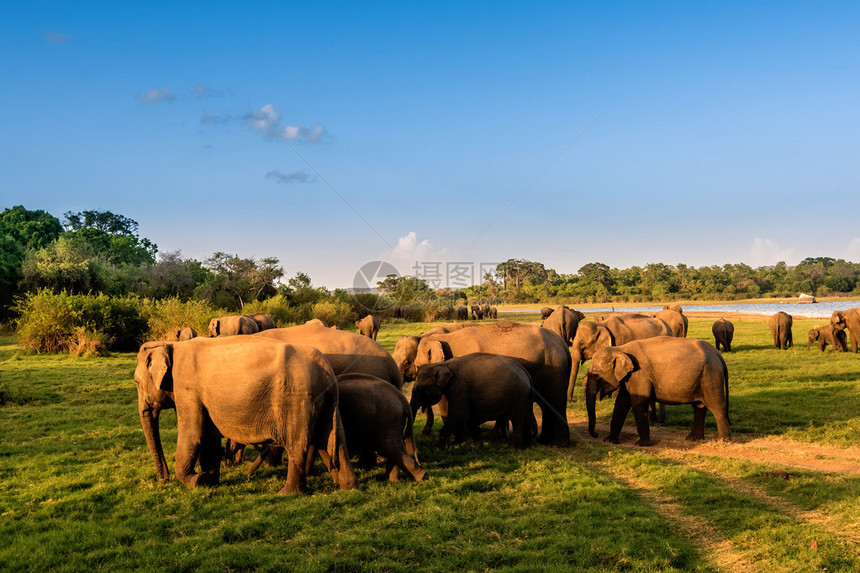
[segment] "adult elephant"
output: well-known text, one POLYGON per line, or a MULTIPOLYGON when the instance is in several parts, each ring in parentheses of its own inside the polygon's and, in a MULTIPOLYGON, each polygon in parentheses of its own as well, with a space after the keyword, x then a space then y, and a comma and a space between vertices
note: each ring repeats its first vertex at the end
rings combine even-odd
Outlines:
POLYGON ((254 321, 257 325, 259 331, 276 328, 277 326, 273 318, 268 315, 260 313, 255 314, 246 315, 254 321))
POLYGON ((840 311, 834 311, 831 316, 831 323, 842 328, 848 328, 849 332, 849 339, 851 347, 853 353, 857 353, 860 346, 860 307, 857 307, 840 311))
POLYGON ((250 317, 246 315, 229 316, 214 318, 210 321, 208 329, 210 337, 245 335, 254 334, 260 331, 259 327, 255 321, 250 317))
POLYGON ((423 337, 419 343, 414 364, 416 368, 425 364, 436 363, 450 358, 478 352, 497 354, 511 358, 523 365, 533 379, 534 400, 542 410, 543 422, 538 442, 562 447, 570 445, 570 434, 566 416, 566 390, 570 369, 570 355, 566 344, 555 334, 540 327, 502 321, 494 324, 463 329, 452 333, 423 337))
POLYGON ((469 311, 468 307, 464 306, 459 306, 457 309, 457 319, 460 320, 468 320, 469 316, 469 311))
POLYGON ((588 431, 592 437, 597 437, 595 430, 595 403, 599 391, 601 398, 618 391, 607 441, 617 443, 623 423, 632 407, 639 437, 636 445, 645 446, 651 445, 648 418, 648 408, 653 399, 666 404, 693 404, 694 422, 687 440, 704 440, 705 407, 711 411, 716 419, 719 439, 730 440, 731 434, 728 413, 728 371, 724 360, 716 349, 705 341, 663 337, 658 337, 600 349, 596 352, 588 371, 586 382, 586 404, 588 416, 588 431))
POLYGON ((555 310, 550 307, 544 307, 540 309, 541 319, 542 321, 549 317, 552 313, 555 310))
POLYGON ((774 347, 778 349, 787 349, 793 346, 793 338, 792 334, 793 316, 781 311, 768 318, 767 322, 774 342, 774 347))
POLYGON ((376 340, 378 332, 380 327, 380 323, 378 319, 372 315, 369 314, 362 319, 355 322, 355 324, 359 329, 360 335, 376 340))
POLYGON ((499 318, 498 317, 498 311, 497 307, 493 306, 491 306, 489 310, 488 318, 495 319, 499 318))
POLYGON ((543 322, 541 326, 546 329, 556 333, 563 339, 568 346, 571 346, 579 323, 585 318, 585 314, 562 305, 556 308, 543 322))
POLYGON ((181 341, 189 340, 198 336, 198 335, 195 329, 191 327, 185 327, 176 332, 176 340, 181 341))
POLYGON ((372 339, 355 333, 328 328, 315 324, 305 324, 299 326, 266 330, 255 335, 254 338, 269 338, 292 344, 300 344, 314 347, 324 354, 331 365, 336 375, 351 373, 360 373, 378 377, 389 382, 398 389, 402 388, 403 378, 393 358, 385 349, 372 339))
POLYGON ((688 318, 682 313, 673 309, 664 309, 654 314, 653 317, 661 319, 668 324, 675 337, 684 338, 687 336, 688 324, 688 318))
POLYGON ((678 304, 666 304, 668 305, 664 305, 663 309, 666 310, 673 310, 683 314, 683 308, 678 304))
POLYGON ((484 315, 483 311, 479 305, 475 304, 476 305, 471 305, 471 315, 473 320, 482 320, 484 315))
POLYGON ((660 336, 673 336, 672 329, 660 318, 614 315, 600 323, 588 322, 582 322, 578 325, 571 349, 572 368, 571 369, 567 396, 569 400, 573 399, 579 365, 592 358, 595 352, 601 348, 612 346, 618 346, 630 342, 660 336))
POLYGON ((140 348, 134 377, 138 392, 141 424, 160 479, 167 480, 168 472, 159 436, 158 419, 161 408, 176 407, 178 432, 175 469, 178 479, 188 486, 215 485, 219 482, 222 436, 240 443, 275 445, 287 449, 289 460, 287 481, 279 493, 292 493, 302 490, 308 447, 313 445, 320 449, 333 477, 343 490, 355 488, 356 480, 349 459, 339 414, 337 384, 333 371, 321 352, 309 347, 289 345, 266 339, 245 337, 221 339, 196 339, 180 342, 149 342, 140 348), (199 460, 201 473, 194 471, 199 460))
POLYGON ((487 302, 485 302, 480 305, 481 307, 482 312, 485 317, 489 318, 490 310, 490 304, 487 302))

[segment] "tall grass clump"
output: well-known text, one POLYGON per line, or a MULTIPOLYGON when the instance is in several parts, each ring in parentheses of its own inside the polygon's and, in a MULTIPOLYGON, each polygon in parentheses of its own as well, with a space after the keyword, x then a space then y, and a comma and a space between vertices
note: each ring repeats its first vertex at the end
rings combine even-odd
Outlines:
POLYGON ((16 322, 16 329, 23 347, 38 352, 64 352, 83 343, 82 335, 91 340, 83 346, 93 348, 100 346, 114 350, 128 351, 136 349, 148 332, 148 324, 143 312, 142 300, 135 296, 112 297, 102 294, 96 295, 70 294, 66 291, 54 293, 47 289, 25 294, 15 306, 19 316, 16 322))

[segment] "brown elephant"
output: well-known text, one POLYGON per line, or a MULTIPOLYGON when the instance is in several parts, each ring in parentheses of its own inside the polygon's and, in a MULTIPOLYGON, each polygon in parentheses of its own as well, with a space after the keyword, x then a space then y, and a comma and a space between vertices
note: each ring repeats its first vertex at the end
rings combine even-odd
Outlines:
POLYGON ((275 339, 292 344, 302 344, 316 348, 324 354, 331 365, 336 375, 351 373, 360 373, 378 377, 389 382, 398 389, 402 388, 403 378, 392 356, 381 346, 370 338, 346 331, 336 330, 315 324, 306 324, 294 327, 271 329, 258 333, 255 337, 275 339))
POLYGON ((481 353, 472 353, 439 363, 422 365, 419 369, 416 381, 412 388, 410 403, 415 413, 419 407, 430 408, 445 396, 448 403, 448 414, 439 435, 441 444, 446 444, 452 432, 458 442, 464 439, 467 430, 476 439, 481 422, 493 420, 506 426, 509 419, 512 426, 512 439, 515 447, 525 447, 530 445, 532 436, 532 383, 530 375, 518 361, 497 354, 481 353))
POLYGON ((856 307, 850 309, 838 311, 834 311, 831 316, 831 324, 838 325, 843 329, 847 328, 849 331, 849 336, 852 352, 857 353, 860 346, 860 307, 856 307))
POLYGON ((380 321, 372 315, 367 315, 362 319, 355 322, 355 324, 359 329, 360 335, 376 340, 380 325, 380 321))
POLYGON ((339 405, 349 451, 354 454, 359 453, 364 467, 375 466, 377 453, 387 460, 386 476, 389 481, 397 481, 401 469, 416 481, 423 481, 427 471, 419 464, 413 433, 413 414, 408 401, 404 395, 387 381, 376 377, 363 374, 352 373, 338 376, 339 396, 339 405))
POLYGON ((668 305, 664 305, 663 309, 666 310, 673 310, 683 314, 683 308, 678 304, 666 304, 668 305))
POLYGON ((198 335, 195 329, 191 327, 185 327, 176 332, 176 340, 181 341, 189 340, 198 336, 198 335))
POLYGON ((568 387, 568 400, 573 399, 576 382, 580 364, 590 359, 598 349, 609 346, 618 346, 632 341, 661 336, 672 336, 673 334, 669 326, 661 319, 644 316, 618 315, 612 315, 601 323, 587 322, 582 322, 578 325, 571 349, 572 365, 568 387))
POLYGON ((468 307, 464 306, 458 306, 457 309, 457 319, 460 320, 468 320, 469 316, 469 311, 468 307))
POLYGON ((674 336, 683 338, 687 336, 688 326, 688 318, 682 313, 672 309, 664 309, 654 314, 653 317, 661 319, 668 324, 674 336))
POLYGON ((259 313, 258 314, 246 315, 254 321, 257 325, 259 331, 276 328, 277 326, 273 318, 268 315, 259 313))
POLYGON ((160 479, 167 479, 166 464, 158 435, 158 411, 169 404, 176 406, 178 432, 175 468, 178 479, 187 486, 215 485, 219 482, 222 437, 246 444, 270 444, 286 448, 289 458, 287 480, 279 494, 298 492, 304 487, 305 463, 309 446, 313 444, 319 449, 333 477, 343 490, 356 487, 356 479, 350 463, 338 409, 337 381, 332 370, 322 353, 310 347, 289 345, 266 339, 244 337, 220 339, 196 339, 180 342, 145 343, 140 349, 134 377, 138 391, 141 421, 160 479), (201 473, 194 471, 199 460, 201 473))
POLYGON ((715 339, 715 347, 719 350, 722 345, 722 351, 731 352, 731 344, 733 339, 734 327, 732 323, 723 318, 721 318, 712 324, 712 333, 715 339))
POLYGON ((599 349, 594 355, 586 377, 586 400, 589 434, 597 438, 596 428, 595 403, 599 391, 601 400, 618 389, 607 442, 617 443, 625 419, 632 408, 639 436, 638 446, 651 446, 648 412, 649 405, 653 399, 666 404, 692 404, 695 418, 687 440, 704 440, 705 407, 712 412, 716 420, 719 439, 730 440, 728 372, 725 362, 719 352, 707 342, 674 337, 657 337, 599 349))
POLYGON ((502 321, 492 324, 463 329, 455 332, 421 338, 413 366, 417 368, 425 364, 434 363, 476 352, 493 353, 514 359, 524 366, 531 376, 534 390, 533 399, 541 409, 543 417, 543 425, 538 439, 539 443, 565 447, 570 445, 570 434, 566 416, 566 390, 570 369, 570 355, 566 344, 557 335, 540 327, 502 321))
POLYGON ((254 334, 260 331, 259 327, 253 319, 245 315, 238 316, 230 316, 214 318, 209 322, 209 336, 212 337, 242 335, 254 334))
POLYGON ((773 339, 775 348, 780 349, 787 349, 793 346, 793 338, 792 334, 793 316, 781 311, 768 318, 767 322, 773 339))
POLYGON ((576 333, 577 328, 581 320, 585 318, 584 314, 578 311, 574 310, 562 305, 556 308, 542 323, 542 327, 558 334, 565 342, 569 346, 571 346, 576 333))
POLYGON ((808 330, 808 343, 807 348, 808 350, 813 342, 817 342, 820 351, 824 352, 828 344, 832 346, 835 352, 849 351, 844 330, 837 324, 828 324, 823 326, 808 330))
POLYGON ((498 311, 497 307, 493 306, 491 306, 489 310, 488 317, 488 318, 493 319, 497 319, 498 317, 498 311))
POLYGON ((544 307, 540 309, 541 319, 542 321, 549 317, 555 309, 548 307, 544 307))

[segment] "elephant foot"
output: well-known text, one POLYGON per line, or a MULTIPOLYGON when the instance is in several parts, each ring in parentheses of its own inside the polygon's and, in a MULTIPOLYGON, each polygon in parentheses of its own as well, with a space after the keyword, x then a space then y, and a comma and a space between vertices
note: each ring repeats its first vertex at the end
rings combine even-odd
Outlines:
POLYGON ((278 491, 278 495, 296 495, 301 493, 301 488, 296 484, 291 484, 287 483, 278 491))
POLYGON ((618 436, 607 436, 604 440, 604 442, 615 444, 619 444, 620 441, 618 436))
POLYGON ((653 442, 649 439, 643 438, 641 438, 635 442, 637 446, 645 447, 652 446, 653 442))
POLYGON ((201 472, 203 473, 195 474, 185 481, 186 485, 191 488, 200 487, 217 486, 219 483, 219 474, 208 472, 201 472))
POLYGON ((703 441, 704 439, 704 435, 702 434, 692 433, 692 432, 686 436, 686 441, 703 441))

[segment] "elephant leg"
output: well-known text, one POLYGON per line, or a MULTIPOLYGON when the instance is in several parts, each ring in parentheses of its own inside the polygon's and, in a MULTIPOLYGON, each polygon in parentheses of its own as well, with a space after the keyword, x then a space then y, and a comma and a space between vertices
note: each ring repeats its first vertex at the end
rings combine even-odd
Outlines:
POLYGON ((309 444, 308 451, 306 456, 305 465, 305 475, 308 476, 314 475, 314 464, 316 456, 316 448, 313 444, 309 444))
POLYGON ((400 470, 397 464, 390 460, 391 459, 386 459, 386 469, 385 478, 391 483, 399 481, 399 476, 400 470))
POLYGON ((659 410, 657 414, 657 419, 658 423, 662 424, 666 424, 666 405, 660 402, 659 406, 659 410))
POLYGON ((304 472, 307 455, 307 448, 303 448, 294 446, 288 454, 287 471, 287 479, 284 485, 278 493, 280 495, 294 494, 299 493, 304 490, 305 486, 305 472, 304 472))
POLYGON ((650 423, 655 423, 658 421, 657 408, 657 402, 651 401, 648 408, 648 415, 650 423))
POLYGON ((610 425, 610 435, 604 440, 615 444, 619 443, 620 433, 624 422, 631 408, 631 398, 629 393, 626 388, 622 385, 618 392, 614 407, 610 425))
POLYGON ((396 482, 399 478, 401 470, 407 475, 411 476, 414 481, 422 481, 426 475, 426 471, 408 451, 409 447, 404 443, 398 443, 398 440, 387 440, 379 454, 386 458, 387 475, 388 482, 396 482))
POLYGON ((704 428, 706 411, 704 405, 698 405, 694 404, 693 407, 694 418, 691 429, 686 439, 688 441, 699 441, 704 440, 704 428))
MULTIPOLYGON (((206 440, 206 429, 207 423, 202 407, 198 408, 192 407, 186 408, 181 417, 177 409, 178 438, 174 469, 178 479, 188 487, 195 487, 199 485, 217 485, 218 475, 212 472, 195 473, 195 468, 206 440)), ((210 448, 214 450, 213 446, 206 444, 207 454, 207 466, 210 462, 208 457, 210 448)))
POLYGON ((219 484, 221 462, 223 455, 223 450, 221 446, 221 442, 222 436, 212 422, 208 421, 204 429, 204 436, 201 445, 199 456, 200 464, 202 473, 213 475, 214 484, 219 484))
POLYGON ((648 419, 648 407, 650 400, 641 398, 632 401, 632 408, 634 417, 637 427, 637 431, 639 435, 639 440, 637 440, 636 445, 641 446, 649 446, 653 443, 650 439, 650 427, 648 419))
POLYGON ((279 446, 272 446, 268 454, 265 458, 265 463, 271 467, 277 467, 283 464, 283 457, 284 449, 279 446))

